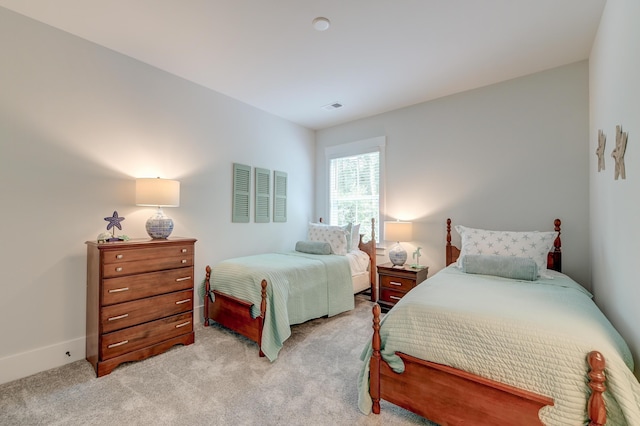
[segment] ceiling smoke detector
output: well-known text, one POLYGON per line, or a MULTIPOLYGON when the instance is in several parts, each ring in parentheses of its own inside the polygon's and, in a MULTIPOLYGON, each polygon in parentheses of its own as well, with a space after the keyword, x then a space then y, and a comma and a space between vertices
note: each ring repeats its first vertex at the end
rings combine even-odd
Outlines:
POLYGON ((323 106, 322 108, 325 110, 333 110, 338 109, 343 107, 343 105, 342 104, 338 102, 333 102, 335 103, 328 104, 323 106))
POLYGON ((330 25, 330 20, 324 17, 316 17, 312 22, 312 24, 315 30, 320 31, 324 31, 328 29, 330 25))

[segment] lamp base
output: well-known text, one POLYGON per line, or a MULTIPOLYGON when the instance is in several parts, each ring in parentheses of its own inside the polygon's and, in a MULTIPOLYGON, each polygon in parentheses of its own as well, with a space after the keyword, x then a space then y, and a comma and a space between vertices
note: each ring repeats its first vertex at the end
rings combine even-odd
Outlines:
POLYGON ((396 245, 391 248, 389 252, 389 258, 392 264, 396 266, 403 266, 407 259, 407 253, 398 242, 396 245))
POLYGON ((147 232, 151 238, 156 239, 166 239, 170 235, 173 230, 174 225, 172 219, 165 215, 160 207, 159 207, 156 213, 147 220, 146 224, 146 228, 147 232))

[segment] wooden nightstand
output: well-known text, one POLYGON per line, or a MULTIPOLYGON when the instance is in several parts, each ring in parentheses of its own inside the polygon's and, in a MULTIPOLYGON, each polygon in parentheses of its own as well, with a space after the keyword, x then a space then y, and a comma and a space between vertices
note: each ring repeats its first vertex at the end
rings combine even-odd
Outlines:
POLYGON ((87 317, 86 358, 93 366, 98 377, 108 374, 121 363, 141 360, 163 352, 177 344, 187 345, 194 342, 193 319, 194 293, 194 249, 195 239, 185 238, 173 238, 166 240, 136 240, 108 243, 87 242, 87 317))
POLYGON ((428 266, 421 269, 414 269, 407 265, 400 267, 395 267, 390 263, 385 263, 377 266, 379 278, 380 294, 378 303, 383 310, 387 310, 394 306, 405 294, 426 279, 428 274, 428 266))

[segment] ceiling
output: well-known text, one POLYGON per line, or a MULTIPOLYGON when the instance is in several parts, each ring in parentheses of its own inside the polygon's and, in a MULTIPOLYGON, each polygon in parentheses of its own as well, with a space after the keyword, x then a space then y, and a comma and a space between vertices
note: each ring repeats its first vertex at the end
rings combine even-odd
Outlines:
POLYGON ((0 0, 0 6, 9 9, 136 59, 311 129, 319 129, 582 60, 588 58, 606 0, 166 0, 0 0), (320 15, 332 21, 328 30, 320 32, 313 29, 312 20, 320 15), (330 111, 323 107, 337 102, 344 106, 330 111))

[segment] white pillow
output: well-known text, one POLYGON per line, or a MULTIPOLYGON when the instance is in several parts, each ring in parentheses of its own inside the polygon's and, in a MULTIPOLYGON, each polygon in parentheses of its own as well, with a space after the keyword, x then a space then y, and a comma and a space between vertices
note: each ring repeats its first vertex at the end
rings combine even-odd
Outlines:
POLYGON ((466 255, 487 255, 510 256, 533 259, 537 266, 539 275, 544 276, 547 269, 547 261, 548 255, 558 234, 556 231, 546 232, 533 231, 529 232, 494 231, 470 228, 458 225, 454 227, 462 238, 461 251, 458 261, 457 266, 462 268, 462 258, 466 255))
POLYGON ((359 248, 360 234, 359 235, 360 224, 354 224, 356 225, 352 225, 351 238, 351 245, 350 250, 356 250, 359 248))
POLYGON ((346 255, 348 250, 347 238, 347 234, 351 234, 351 230, 347 231, 344 226, 335 226, 313 223, 309 223, 308 234, 307 240, 312 241, 320 241, 329 243, 331 247, 332 253, 339 255, 346 255))

